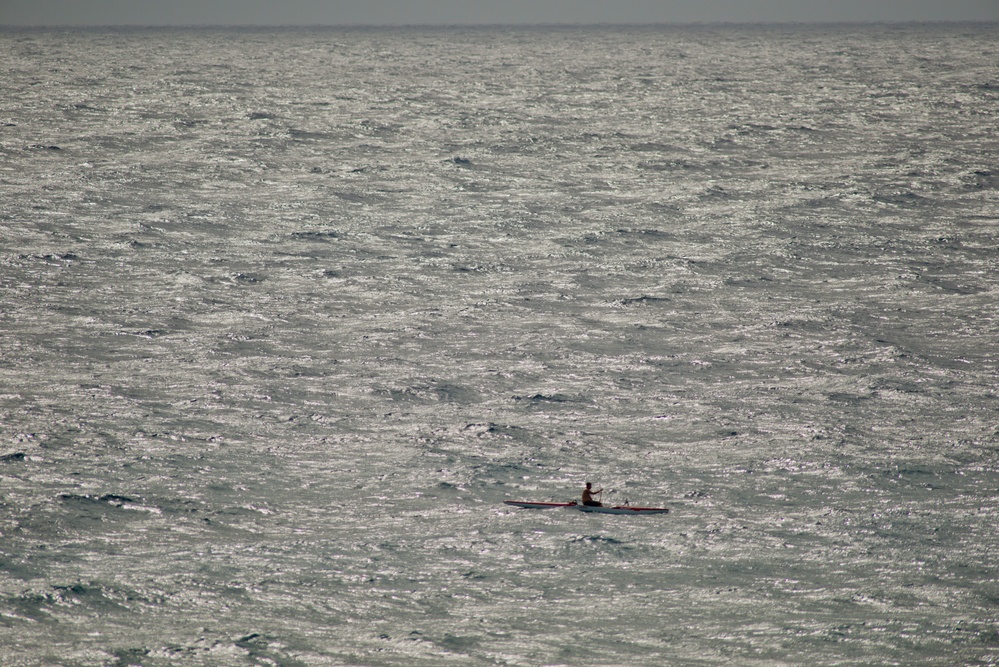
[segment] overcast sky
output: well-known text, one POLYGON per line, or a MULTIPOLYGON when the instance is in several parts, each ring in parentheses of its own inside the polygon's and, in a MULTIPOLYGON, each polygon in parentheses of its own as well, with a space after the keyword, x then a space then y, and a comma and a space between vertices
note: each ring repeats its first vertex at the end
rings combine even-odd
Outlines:
POLYGON ((0 0, 0 25, 337 25, 546 24, 735 22, 922 21, 999 21, 999 0, 0 0))

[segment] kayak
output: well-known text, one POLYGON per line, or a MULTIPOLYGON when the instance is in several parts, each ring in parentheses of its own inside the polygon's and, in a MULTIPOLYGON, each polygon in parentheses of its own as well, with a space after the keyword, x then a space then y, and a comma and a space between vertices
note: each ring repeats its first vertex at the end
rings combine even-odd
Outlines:
POLYGON ((574 501, 566 503, 522 501, 505 500, 505 504, 512 506, 530 509, 548 509, 561 508, 572 509, 584 512, 595 513, 620 514, 664 514, 669 512, 669 508, 640 507, 627 505, 613 506, 589 506, 580 504, 574 501))

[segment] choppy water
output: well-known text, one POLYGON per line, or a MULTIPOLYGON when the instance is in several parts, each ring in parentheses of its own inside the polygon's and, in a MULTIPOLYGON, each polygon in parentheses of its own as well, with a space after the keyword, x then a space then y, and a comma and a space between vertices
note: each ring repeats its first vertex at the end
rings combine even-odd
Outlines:
POLYGON ((999 437, 997 387, 999 268, 999 27, 953 26, 743 28, 0 32, 0 580, 0 664, 26 665, 993 665, 999 663, 999 437), (586 479, 611 490, 606 500, 671 506, 668 516, 626 517, 507 509, 503 499, 573 499, 586 479))

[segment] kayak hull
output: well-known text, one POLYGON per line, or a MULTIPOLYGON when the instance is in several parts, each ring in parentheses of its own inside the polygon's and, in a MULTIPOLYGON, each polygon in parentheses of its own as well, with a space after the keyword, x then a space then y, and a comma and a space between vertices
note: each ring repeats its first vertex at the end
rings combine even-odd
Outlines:
POLYGON ((573 502, 567 503, 543 502, 519 501, 507 500, 503 502, 508 505, 518 507, 530 509, 542 509, 565 508, 577 505, 573 502))
POLYGON ((548 509, 563 508, 577 510, 583 512, 594 513, 635 515, 640 514, 664 514, 670 512, 668 508, 637 507, 633 506, 590 506, 579 504, 575 502, 564 503, 521 501, 505 500, 504 504, 511 506, 530 509, 548 509))
POLYGON ((595 506, 575 505, 570 508, 575 509, 579 511, 591 513, 622 514, 665 514, 671 511, 667 508, 638 507, 630 506, 615 506, 611 507, 601 506, 595 506))

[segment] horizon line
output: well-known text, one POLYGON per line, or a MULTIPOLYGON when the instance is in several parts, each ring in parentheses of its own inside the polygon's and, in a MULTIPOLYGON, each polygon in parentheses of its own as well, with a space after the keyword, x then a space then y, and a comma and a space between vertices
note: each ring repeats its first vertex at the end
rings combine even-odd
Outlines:
POLYGON ((798 21, 700 21, 626 22, 555 22, 427 23, 206 23, 141 23, 27 24, 0 24, 0 29, 89 29, 134 28, 149 29, 166 28, 235 29, 262 28, 320 29, 341 28, 362 28, 367 29, 390 28, 526 28, 645 27, 737 26, 816 26, 941 25, 999 25, 999 19, 980 20, 972 19, 942 19, 938 20, 820 20, 798 21))

